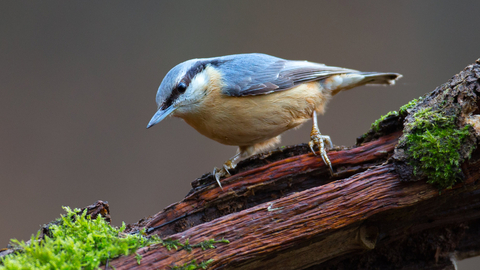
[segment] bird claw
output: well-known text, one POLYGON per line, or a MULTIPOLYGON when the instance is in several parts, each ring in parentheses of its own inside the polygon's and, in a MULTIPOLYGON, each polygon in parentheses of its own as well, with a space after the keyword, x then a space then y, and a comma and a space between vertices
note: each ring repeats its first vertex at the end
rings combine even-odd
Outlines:
POLYGON ((219 169, 215 167, 213 170, 212 174, 217 182, 220 188, 223 190, 223 188, 221 184, 220 179, 223 178, 227 176, 231 176, 229 169, 233 169, 236 167, 234 163, 230 160, 227 160, 223 165, 221 169, 219 169))
POLYGON ((333 148, 333 145, 330 137, 325 135, 322 135, 318 132, 314 132, 314 130, 312 130, 311 137, 309 143, 308 143, 310 148, 314 155, 317 155, 314 149, 314 145, 317 145, 319 149, 319 152, 325 164, 329 166, 330 171, 331 175, 334 175, 333 169, 331 163, 331 162, 328 157, 325 146, 325 142, 326 144, 327 142, 328 148, 333 148))
POLYGON ((212 174, 217 182, 220 188, 223 190, 223 188, 221 184, 220 179, 221 178, 226 176, 224 169, 219 169, 216 167, 214 167, 212 174))

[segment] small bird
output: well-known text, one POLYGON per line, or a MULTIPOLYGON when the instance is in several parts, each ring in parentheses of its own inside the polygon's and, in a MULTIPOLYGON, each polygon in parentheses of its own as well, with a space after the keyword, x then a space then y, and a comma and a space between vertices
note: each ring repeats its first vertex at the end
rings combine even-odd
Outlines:
POLYGON ((330 137, 320 134, 317 122, 317 113, 323 114, 329 99, 341 91, 368 84, 377 84, 392 85, 403 75, 396 73, 366 72, 305 61, 291 61, 260 53, 250 53, 189 60, 179 64, 168 72, 159 87, 156 95, 157 111, 148 124, 148 129, 170 115, 181 118, 201 134, 222 144, 238 146, 237 154, 225 162, 221 169, 214 168, 213 173, 219 186, 223 189, 219 179, 230 174, 229 170, 234 169, 239 161, 260 152, 280 142, 280 134, 290 129, 298 127, 309 119, 314 119, 309 144, 311 151, 315 154, 314 145, 318 146, 320 155, 332 174, 333 169, 326 152, 326 143, 329 148, 333 147, 330 137))

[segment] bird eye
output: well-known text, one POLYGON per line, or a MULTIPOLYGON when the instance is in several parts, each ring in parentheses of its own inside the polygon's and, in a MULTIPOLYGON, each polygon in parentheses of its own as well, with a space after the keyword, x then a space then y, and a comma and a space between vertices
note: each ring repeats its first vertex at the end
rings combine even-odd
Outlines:
POLYGON ((180 82, 177 87, 178 92, 180 93, 184 93, 186 90, 187 86, 184 82, 180 82))

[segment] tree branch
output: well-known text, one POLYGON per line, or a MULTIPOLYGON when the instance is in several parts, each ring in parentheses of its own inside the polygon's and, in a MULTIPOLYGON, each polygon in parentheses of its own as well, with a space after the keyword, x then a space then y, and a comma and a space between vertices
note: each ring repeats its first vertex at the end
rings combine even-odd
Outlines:
POLYGON ((144 228, 147 234, 157 234, 164 238, 186 240, 195 243, 210 239, 228 239, 230 244, 218 244, 216 249, 170 251, 160 247, 148 247, 137 251, 143 257, 139 266, 134 256, 121 257, 110 262, 117 269, 163 268, 183 265, 194 260, 199 261, 214 260, 208 265, 213 269, 336 269, 340 268, 391 269, 408 268, 441 269, 452 265, 450 257, 456 249, 461 256, 480 252, 480 241, 476 241, 480 232, 480 186, 478 182, 480 175, 480 151, 475 150, 480 130, 478 96, 480 89, 480 60, 428 95, 417 105, 386 117, 370 132, 358 139, 358 146, 348 149, 335 149, 328 154, 337 173, 331 178, 321 158, 310 153, 306 145, 288 147, 254 157, 241 163, 232 176, 222 181, 225 191, 221 191, 209 173, 192 183, 193 188, 184 200, 169 206, 154 216, 128 226, 127 231, 133 234, 144 228), (407 135, 420 129, 412 124, 419 121, 418 116, 425 108, 440 111, 445 119, 453 117, 457 129, 467 126, 469 134, 458 150, 461 169, 459 176, 463 181, 446 190, 439 190, 438 186, 427 184, 425 180, 431 180, 428 169, 413 157, 407 135))
MULTIPOLYGON (((369 132, 357 139, 357 146, 350 148, 336 148, 328 152, 336 173, 332 176, 320 157, 312 154, 306 144, 281 148, 272 152, 255 156, 239 163, 232 176, 222 180, 224 191, 219 188, 211 174, 206 174, 192 183, 193 188, 183 200, 173 204, 153 216, 127 226, 126 233, 140 233, 190 243, 190 247, 203 241, 227 239, 229 243, 215 243, 216 248, 182 248, 178 250, 169 250, 162 245, 146 247, 136 252, 142 256, 141 263, 137 263, 138 255, 123 256, 110 261, 105 268, 126 269, 167 269, 176 266, 209 262, 208 267, 212 269, 328 269, 441 269, 452 268, 451 257, 463 258, 480 254, 480 149, 476 149, 480 132, 480 59, 459 74, 427 95, 416 104, 411 104, 394 113, 390 113, 374 124, 369 132)), ((86 209, 94 216, 100 214, 108 217, 108 204, 100 201, 86 209)))

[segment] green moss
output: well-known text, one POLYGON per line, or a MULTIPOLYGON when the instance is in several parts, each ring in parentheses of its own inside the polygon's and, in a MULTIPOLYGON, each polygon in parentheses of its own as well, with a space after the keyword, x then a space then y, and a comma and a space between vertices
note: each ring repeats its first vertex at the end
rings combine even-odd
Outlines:
MULTIPOLYGON (((214 244, 219 243, 230 243, 227 239, 222 238, 221 240, 217 240, 211 239, 203 241, 197 244, 190 244, 188 238, 183 245, 180 241, 168 239, 164 241, 164 246, 169 250, 173 248, 177 249, 179 248, 184 249, 189 252, 194 248, 200 248, 203 250, 216 248, 214 244)), ((172 269, 179 270, 189 270, 206 269, 208 264, 212 263, 214 261, 212 259, 198 263, 194 259, 191 263, 186 263, 182 266, 173 266, 172 269)))
POLYGON ((177 270, 191 270, 206 269, 208 265, 209 264, 213 262, 213 260, 211 259, 203 262, 202 261, 199 265, 195 260, 191 260, 193 261, 189 263, 186 263, 182 266, 175 266, 170 269, 177 270))
POLYGON ((197 244, 191 245, 189 245, 187 241, 185 243, 184 247, 187 251, 191 251, 193 247, 194 248, 200 248, 203 250, 212 249, 216 248, 214 244, 220 243, 224 243, 228 244, 230 242, 226 239, 222 238, 221 240, 217 240, 211 239, 203 241, 197 244), (187 244, 188 244, 188 248, 187 249, 187 244))
POLYGON ((211 239, 203 241, 197 244, 190 244, 189 239, 186 239, 184 243, 181 243, 181 242, 177 240, 167 239, 162 241, 163 246, 169 250, 169 251, 173 249, 177 250, 180 248, 190 252, 193 248, 200 248, 203 250, 216 248, 214 244, 220 243, 224 243, 228 244, 230 242, 226 239, 223 238, 219 240, 211 239))
POLYGON ((459 130, 455 124, 455 117, 451 116, 446 116, 439 111, 433 111, 430 107, 417 112, 413 115, 415 122, 407 124, 411 131, 405 137, 406 152, 410 156, 409 163, 413 166, 415 175, 421 171, 428 177, 428 183, 436 184, 440 188, 450 188, 454 185, 456 181, 461 179, 461 172, 460 165, 463 161, 460 154, 459 150, 467 137, 469 136, 469 125, 459 130))
POLYGON ((421 97, 417 99, 414 99, 408 103, 400 107, 399 111, 397 112, 401 115, 405 115, 407 114, 407 110, 411 109, 417 105, 419 101, 420 101, 424 98, 421 97))
POLYGON ((115 228, 109 225, 101 216, 93 220, 86 214, 86 210, 81 214, 79 209, 72 210, 68 207, 64 207, 67 214, 61 217, 60 223, 49 227, 51 237, 45 236, 43 240, 39 240, 39 232, 36 236, 32 236, 30 243, 25 243, 24 241, 12 240, 12 244, 19 248, 20 252, 6 256, 0 260, 0 269, 96 269, 108 259, 123 255, 127 255, 142 247, 162 241, 157 237, 147 238, 140 235, 136 235, 122 234, 125 229, 125 223, 119 228, 115 228))
MULTIPOLYGON (((170 252, 173 249, 178 250, 179 247, 183 247, 183 244, 178 240, 167 239, 163 241, 163 243, 164 247, 168 249, 170 252)), ((188 242, 188 239, 187 240, 188 242)))
MULTIPOLYGON (((372 131, 376 132, 380 131, 380 126, 381 122, 382 122, 389 117, 396 116, 406 116, 407 112, 407 110, 412 108, 416 106, 418 102, 422 100, 422 97, 418 98, 420 99, 415 99, 404 105, 400 107, 399 111, 391 111, 387 113, 388 114, 382 116, 373 123, 372 122, 371 129, 372 131)), ((362 136, 367 137, 367 133, 362 136)))
MULTIPOLYGON (((81 213, 79 209, 72 210, 68 207, 64 207, 67 213, 57 222, 49 227, 49 236, 45 235, 44 239, 40 239, 39 233, 31 238, 30 243, 11 239, 12 244, 17 248, 19 252, 0 258, 0 270, 15 269, 96 269, 109 259, 134 253, 138 248, 154 244, 161 244, 169 250, 183 248, 190 252, 194 248, 215 248, 214 243, 229 243, 227 239, 216 240, 212 239, 191 245, 187 239, 184 244, 177 240, 168 239, 163 241, 157 236, 145 237, 143 231, 138 234, 124 234, 125 224, 118 228, 113 227, 100 216, 92 220, 85 212, 81 213)), ((204 269, 212 260, 203 262, 186 264, 184 269, 204 269), (190 268, 194 266, 198 268, 190 268)), ((137 264, 141 263, 142 256, 136 253, 137 264)))
POLYGON ((387 118, 393 116, 398 116, 398 112, 396 111, 391 111, 387 113, 388 114, 382 116, 373 123, 372 122, 371 128, 374 132, 378 132, 380 129, 380 123, 384 121, 387 118))
MULTIPOLYGON (((428 182, 436 185, 440 188, 451 188, 457 181, 461 179, 461 170, 460 165, 464 160, 465 155, 461 155, 460 150, 469 135, 469 126, 458 129, 455 116, 447 116, 441 112, 445 109, 434 109, 429 108, 420 110, 413 115, 414 123, 408 123, 404 130, 405 134, 404 140, 399 143, 404 145, 408 156, 408 163, 414 167, 414 174, 422 173, 428 177, 428 182)), ((406 117, 409 110, 413 108, 424 99, 421 97, 411 101, 403 106, 397 111, 390 112, 383 116, 372 124, 370 132, 363 135, 363 139, 371 132, 379 132, 383 121, 390 117, 398 116, 402 117, 406 117)))
POLYGON ((135 252, 135 257, 137 261, 137 264, 140 265, 141 263, 142 256, 139 254, 135 252))

